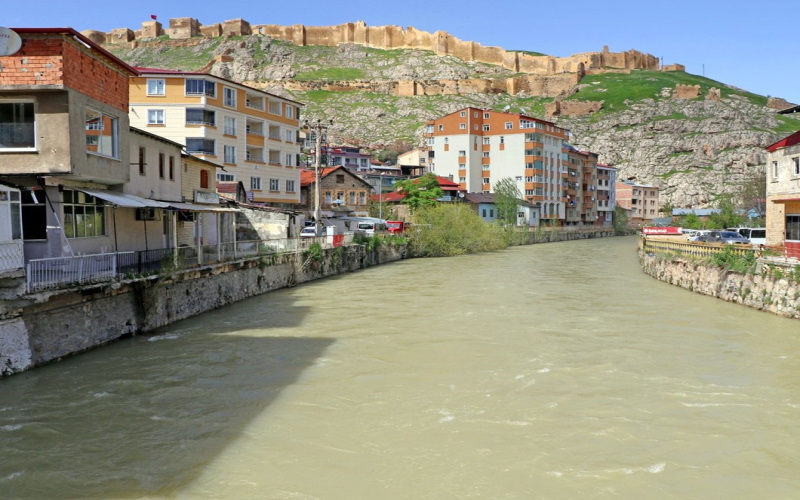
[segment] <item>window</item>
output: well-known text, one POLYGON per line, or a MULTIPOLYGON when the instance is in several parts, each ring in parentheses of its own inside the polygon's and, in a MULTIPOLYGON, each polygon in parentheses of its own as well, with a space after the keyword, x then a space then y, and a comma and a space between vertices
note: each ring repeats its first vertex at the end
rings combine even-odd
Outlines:
POLYGON ((268 110, 270 114, 281 116, 281 110, 282 106, 280 101, 270 100, 269 103, 269 108, 268 110))
POLYGON ((461 131, 462 130, 466 130, 467 127, 465 123, 460 123, 459 127, 461 131))
POLYGON ((279 179, 270 179, 269 184, 269 190, 272 191, 278 191, 279 189, 279 179))
POLYGON ((438 131, 443 131, 443 124, 439 124, 438 127, 438 131))
POLYGON ((158 158, 158 166, 159 178, 163 179, 165 176, 165 157, 164 153, 159 153, 158 158))
POLYGON ((460 113, 460 117, 466 117, 466 111, 461 111, 460 113))
POLYGON ((364 191, 360 191, 362 192, 359 192, 359 205, 365 205, 366 203, 366 195, 364 191))
POLYGON ((159 79, 147 78, 147 96, 165 96, 165 79, 159 79))
POLYGON ((794 170, 793 172, 795 176, 796 176, 800 175, 800 157, 796 157, 791 160, 793 160, 793 164, 794 170))
POLYGON ((294 155, 290 153, 286 153, 288 154, 285 154, 285 166, 293 166, 294 155))
POLYGON ((510 130, 513 129, 513 123, 511 122, 505 122, 505 128, 506 130, 510 130))
POLYGON ((786 240, 800 241, 800 215, 792 214, 794 215, 786 215, 786 240))
POLYGON ((490 137, 484 137, 483 140, 483 144, 486 145, 490 145, 491 142, 490 137))
POLYGON ((288 105, 286 105, 285 110, 286 108, 286 112, 285 116, 288 118, 294 118, 294 106, 288 105))
POLYGON ((285 132, 285 141, 288 142, 295 142, 295 138, 296 134, 294 130, 290 129, 286 129, 285 132))
POLYGON ((485 164, 483 165, 482 166, 482 170, 486 171, 490 170, 490 166, 489 164, 485 164))
POLYGON ((215 142, 213 139, 197 138, 186 138, 186 152, 192 154, 215 155, 215 142))
POLYGON ((500 144, 504 144, 504 136, 501 136, 500 139, 500 144))
POLYGON ((226 135, 235 136, 237 135, 236 118, 234 117, 224 116, 224 128, 223 133, 226 135))
POLYGON ((223 162, 232 164, 236 163, 236 146, 224 145, 223 158, 223 162))
POLYGON ((168 179, 174 181, 175 179, 175 157, 170 155, 168 163, 168 179))
POLYGON ((295 192, 295 181, 293 180, 286 180, 286 191, 289 192, 295 192))
POLYGON ((489 158, 490 156, 490 152, 486 151, 485 150, 482 154, 483 158, 489 158))
POLYGON ((490 125, 486 124, 484 125, 483 126, 483 131, 486 132, 490 131, 490 125))
POLYGON ((234 174, 226 173, 217 173, 216 177, 218 181, 223 182, 231 182, 235 181, 235 176, 234 174))
POLYGON ((459 177, 459 183, 465 183, 466 181, 466 177, 459 177))
POLYGON ((163 109, 149 109, 147 112, 147 119, 148 117, 147 125, 165 125, 165 114, 163 109))
POLYGON ((236 89, 225 87, 223 89, 223 105, 227 107, 235 108, 237 105, 236 89))
POLYGON ((86 151, 92 153, 113 158, 118 158, 118 118, 90 109, 85 109, 85 116, 86 142, 86 151))
POLYGON ((200 108, 186 108, 186 125, 202 125, 215 126, 215 112, 212 110, 207 110, 200 108))
POLYGON ((105 210, 103 201, 100 199, 79 191, 67 190, 63 191, 64 228, 64 232, 67 238, 93 237, 105 235, 105 210))
POLYGON ((483 117, 484 119, 488 119, 490 118, 490 114, 487 112, 485 113, 484 113, 483 117))
POLYGON ((483 184, 490 184, 490 178, 488 177, 484 177, 482 181, 483 181, 483 184))
POLYGON ((250 189, 253 190, 261 190, 261 178, 259 177, 251 177, 250 182, 250 189))
POLYGON ((0 102, 0 151, 16 151, 35 150, 36 146, 34 103, 25 101, 14 101, 10 102, 0 102))
POLYGON ((356 203, 356 193, 351 191, 349 194, 349 202, 351 205, 355 205, 356 203))
POLYGON ((466 169, 466 164, 462 163, 460 163, 458 167, 458 168, 462 170, 466 169))
POLYGON ((461 150, 458 152, 458 156, 466 156, 466 154, 465 150, 461 150))
POLYGON ((778 166, 778 162, 773 160, 772 165, 772 176, 773 180, 774 180, 778 179, 779 175, 778 166))
POLYGON ((324 197, 325 199, 324 203, 327 204, 331 204, 332 200, 330 191, 326 191, 324 197))
POLYGON ((336 177, 336 183, 343 183, 345 182, 345 178, 344 174, 337 174, 336 177))
POLYGON ((146 175, 146 149, 143 147, 138 147, 138 169, 140 175, 146 175))
POLYGON ((215 86, 214 82, 207 81, 203 79, 185 79, 185 94, 190 96, 195 95, 203 95, 211 97, 216 97, 215 86))

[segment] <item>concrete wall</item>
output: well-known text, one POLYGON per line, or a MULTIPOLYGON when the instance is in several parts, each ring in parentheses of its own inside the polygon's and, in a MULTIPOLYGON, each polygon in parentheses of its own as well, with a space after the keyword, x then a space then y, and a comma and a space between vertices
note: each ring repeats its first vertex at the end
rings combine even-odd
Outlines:
POLYGON ((362 244, 324 250, 322 259, 316 262, 303 254, 279 256, 240 261, 176 274, 168 278, 142 280, 27 297, 29 302, 0 320, 0 376, 19 372, 114 341, 126 335, 148 332, 171 323, 254 296, 285 287, 402 259, 406 256, 406 247, 382 247, 371 253, 362 244))

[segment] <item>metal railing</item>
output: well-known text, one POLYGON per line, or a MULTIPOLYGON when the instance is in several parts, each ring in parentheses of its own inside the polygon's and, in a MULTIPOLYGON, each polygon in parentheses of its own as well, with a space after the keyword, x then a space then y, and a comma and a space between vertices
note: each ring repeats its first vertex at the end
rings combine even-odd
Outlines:
POLYGON ((736 254, 743 255, 756 252, 757 257, 759 252, 751 246, 743 245, 733 245, 722 243, 684 242, 662 240, 657 238, 650 237, 648 238, 642 238, 642 251, 647 252, 675 255, 684 255, 700 257, 708 257, 722 252, 727 249, 736 254))
POLYGON ((196 247, 184 247, 73 256, 30 260, 25 267, 27 288, 29 293, 58 288, 110 281, 183 269, 187 269, 224 262, 261 256, 302 252, 309 249, 313 243, 319 243, 324 249, 353 242, 353 233, 343 235, 306 238, 255 240, 241 241, 196 247))

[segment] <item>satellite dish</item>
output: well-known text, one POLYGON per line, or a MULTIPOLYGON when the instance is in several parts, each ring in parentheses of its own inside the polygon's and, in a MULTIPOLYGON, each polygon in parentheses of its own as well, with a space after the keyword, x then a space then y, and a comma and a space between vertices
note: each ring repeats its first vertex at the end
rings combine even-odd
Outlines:
POLYGON ((18 34, 10 29, 4 27, 0 27, 0 56, 9 56, 14 54, 19 51, 22 45, 22 40, 18 34))

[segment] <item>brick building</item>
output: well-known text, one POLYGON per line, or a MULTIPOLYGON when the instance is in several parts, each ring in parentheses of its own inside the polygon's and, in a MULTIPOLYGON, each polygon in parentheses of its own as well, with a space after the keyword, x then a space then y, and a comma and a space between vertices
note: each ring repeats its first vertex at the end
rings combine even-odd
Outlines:
POLYGON ((767 198, 766 209, 767 245, 772 246, 785 246, 787 255, 800 258, 800 132, 797 132, 767 147, 767 179, 766 194, 767 198))
POLYGON ((615 189, 616 205, 628 211, 629 215, 629 224, 636 227, 645 226, 651 224, 653 219, 658 218, 660 209, 659 198, 659 188, 655 186, 636 183, 632 181, 627 180, 616 182, 615 189))

